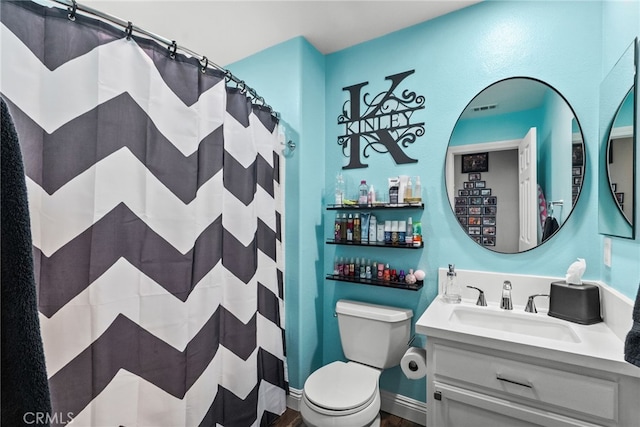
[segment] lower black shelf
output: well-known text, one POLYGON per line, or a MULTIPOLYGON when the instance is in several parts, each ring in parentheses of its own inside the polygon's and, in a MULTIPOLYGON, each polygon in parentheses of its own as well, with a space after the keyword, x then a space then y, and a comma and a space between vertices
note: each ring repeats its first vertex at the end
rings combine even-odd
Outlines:
POLYGON ((369 285, 386 287, 409 290, 416 291, 423 287, 423 281, 418 281, 413 284, 409 284, 405 282, 391 281, 387 281, 375 279, 364 279, 346 276, 335 275, 333 274, 328 274, 326 277, 327 280, 330 280, 346 282, 369 285))

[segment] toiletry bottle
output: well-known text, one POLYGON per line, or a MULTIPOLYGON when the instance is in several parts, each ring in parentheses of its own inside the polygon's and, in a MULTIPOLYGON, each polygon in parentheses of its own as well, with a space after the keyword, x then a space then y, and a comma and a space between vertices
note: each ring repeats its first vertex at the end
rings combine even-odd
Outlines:
POLYGON ((341 238, 341 229, 340 231, 341 223, 341 217, 340 213, 336 213, 335 223, 334 230, 334 240, 335 242, 339 242, 341 238))
POLYGON ((462 293, 459 283, 458 285, 455 269, 455 265, 449 263, 449 270, 446 277, 444 289, 445 293, 443 298, 445 302, 450 303, 456 304, 461 302, 461 293, 462 293))
POLYGON ((413 218, 409 217, 407 222, 405 238, 405 243, 410 246, 413 244, 413 224, 412 219, 413 218))
POLYGON ((390 220, 386 220, 384 226, 384 240, 385 244, 391 244, 391 222, 390 220))
POLYGON ((377 243, 381 243, 380 244, 385 242, 385 228, 386 220, 385 223, 378 223, 377 226, 376 235, 376 239, 377 243))
POLYGON ((361 180, 361 182, 359 188, 359 192, 358 203, 361 205, 367 205, 368 201, 368 187, 366 183, 366 180, 361 180))
POLYGON ((371 220, 371 213, 364 213, 360 214, 360 240, 362 244, 369 244, 369 231, 371 220))
POLYGON ((404 203, 410 203, 411 200, 413 196, 412 184, 411 177, 408 177, 408 178, 404 191, 404 203))
POLYGON ((345 189, 344 185, 344 181, 341 173, 338 173, 336 178, 335 193, 335 204, 338 205, 342 205, 343 203, 343 198, 345 189))
POLYGON ((379 280, 383 280, 384 274, 384 266, 382 262, 378 262, 377 267, 377 279, 379 280))
MULTIPOLYGON (((361 279, 365 279, 366 277, 367 266, 363 257, 362 259, 360 269, 360 273, 359 278, 361 279)), ((369 266, 369 270, 370 272, 370 268, 369 266)))
POLYGON ((341 218, 340 221, 340 239, 341 243, 346 241, 347 227, 347 214, 343 213, 341 218))
POLYGON ((391 241, 392 245, 398 245, 398 239, 399 241, 398 233, 399 229, 398 228, 398 222, 399 221, 395 220, 391 222, 391 241))
POLYGON ((367 279, 371 279, 372 277, 372 271, 371 260, 369 259, 367 259, 365 270, 365 278, 367 279))
POLYGON ((351 258, 350 262, 349 263, 349 272, 348 276, 350 277, 354 277, 355 267, 354 258, 351 258))
POLYGON ((358 258, 357 257, 354 266, 354 277, 359 278, 360 276, 360 268, 361 270, 360 259, 358 258))
POLYGON ((351 213, 348 215, 347 224, 346 241, 350 242, 353 241, 353 233, 354 227, 353 216, 351 213))
POLYGON ((401 269, 398 276, 398 281, 400 282, 404 282, 406 277, 403 269, 401 269))
POLYGON ((390 281, 391 275, 391 271, 388 263, 387 263, 384 268, 383 273, 383 280, 386 281, 390 281))
POLYGON ((368 240, 370 244, 375 244, 377 239, 376 234, 377 236, 377 218, 373 215, 371 215, 369 222, 369 235, 368 240))
POLYGON ((338 266, 338 275, 340 276, 344 276, 344 257, 340 257, 339 263, 338 266))
POLYGON ((416 247, 420 247, 422 244, 422 229, 421 222, 414 222, 413 225, 413 246, 416 247))
POLYGON ((406 240, 406 222, 404 221, 399 221, 398 224, 398 244, 400 245, 404 245, 406 240))
POLYGON ((376 201, 375 192, 373 185, 370 185, 368 192, 368 204, 370 205, 374 205, 376 201))
POLYGON ((421 187, 420 175, 416 177, 416 182, 413 191, 413 197, 417 200, 414 200, 418 203, 422 201, 421 192, 422 192, 421 187))
POLYGON ((361 242, 361 221, 359 212, 354 214, 353 223, 353 240, 356 244, 361 242))
POLYGON ((396 185, 394 185, 389 188, 389 203, 392 205, 397 205, 398 203, 398 195, 399 187, 396 185))
POLYGON ((339 273, 339 260, 337 256, 336 256, 334 260, 334 266, 333 273, 334 275, 338 275, 339 273))

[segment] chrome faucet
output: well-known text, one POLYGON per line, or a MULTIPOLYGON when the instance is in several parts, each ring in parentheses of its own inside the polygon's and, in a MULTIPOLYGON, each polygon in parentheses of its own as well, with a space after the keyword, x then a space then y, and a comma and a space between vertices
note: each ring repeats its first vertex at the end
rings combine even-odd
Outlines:
POLYGON ((537 309, 535 305, 534 300, 536 297, 549 297, 549 295, 547 294, 536 294, 528 297, 528 299, 527 304, 525 308, 525 312, 536 313, 537 313, 537 309))
POLYGON ((481 306, 487 306, 485 295, 483 290, 477 287, 471 286, 468 285, 467 288, 475 289, 480 292, 479 293, 476 305, 481 306))
POLYGON ((501 296, 500 308, 503 309, 508 310, 512 310, 513 308, 511 294, 512 286, 510 281, 504 281, 503 283, 502 298, 501 296))

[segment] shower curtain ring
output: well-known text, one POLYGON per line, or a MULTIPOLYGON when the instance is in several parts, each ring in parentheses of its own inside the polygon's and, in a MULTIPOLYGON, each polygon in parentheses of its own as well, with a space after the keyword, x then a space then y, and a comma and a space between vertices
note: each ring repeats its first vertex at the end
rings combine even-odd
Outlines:
POLYGON ((133 28, 133 25, 131 21, 128 21, 128 24, 125 30, 126 38, 127 40, 131 40, 133 28))
POLYGON ((237 85, 237 88, 240 89, 241 93, 245 94, 247 90, 246 83, 243 81, 245 80, 240 80, 237 85))
POLYGON ((229 83, 230 82, 232 78, 232 74, 229 70, 225 70, 225 83, 229 83))
POLYGON ((207 57, 205 56, 204 55, 200 61, 201 66, 202 64, 201 72, 204 74, 206 71, 209 62, 207 57))
POLYGON ((173 40, 171 44, 168 48, 170 54, 170 58, 175 60, 177 48, 177 44, 175 40, 173 40))
POLYGON ((76 0, 72 0, 72 6, 71 10, 70 8, 66 9, 69 11, 68 18, 71 21, 75 21, 76 17, 77 8, 77 4, 76 0))

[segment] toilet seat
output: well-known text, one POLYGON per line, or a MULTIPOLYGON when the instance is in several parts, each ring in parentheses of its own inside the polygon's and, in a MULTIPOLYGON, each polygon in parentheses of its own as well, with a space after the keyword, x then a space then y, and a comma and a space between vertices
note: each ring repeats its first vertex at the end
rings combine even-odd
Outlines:
POLYGON ((353 362, 336 361, 325 366, 312 373, 306 381, 303 388, 303 397, 314 410, 322 414, 339 416, 353 414, 365 408, 373 402, 378 394, 378 380, 381 372, 374 368, 353 362))

